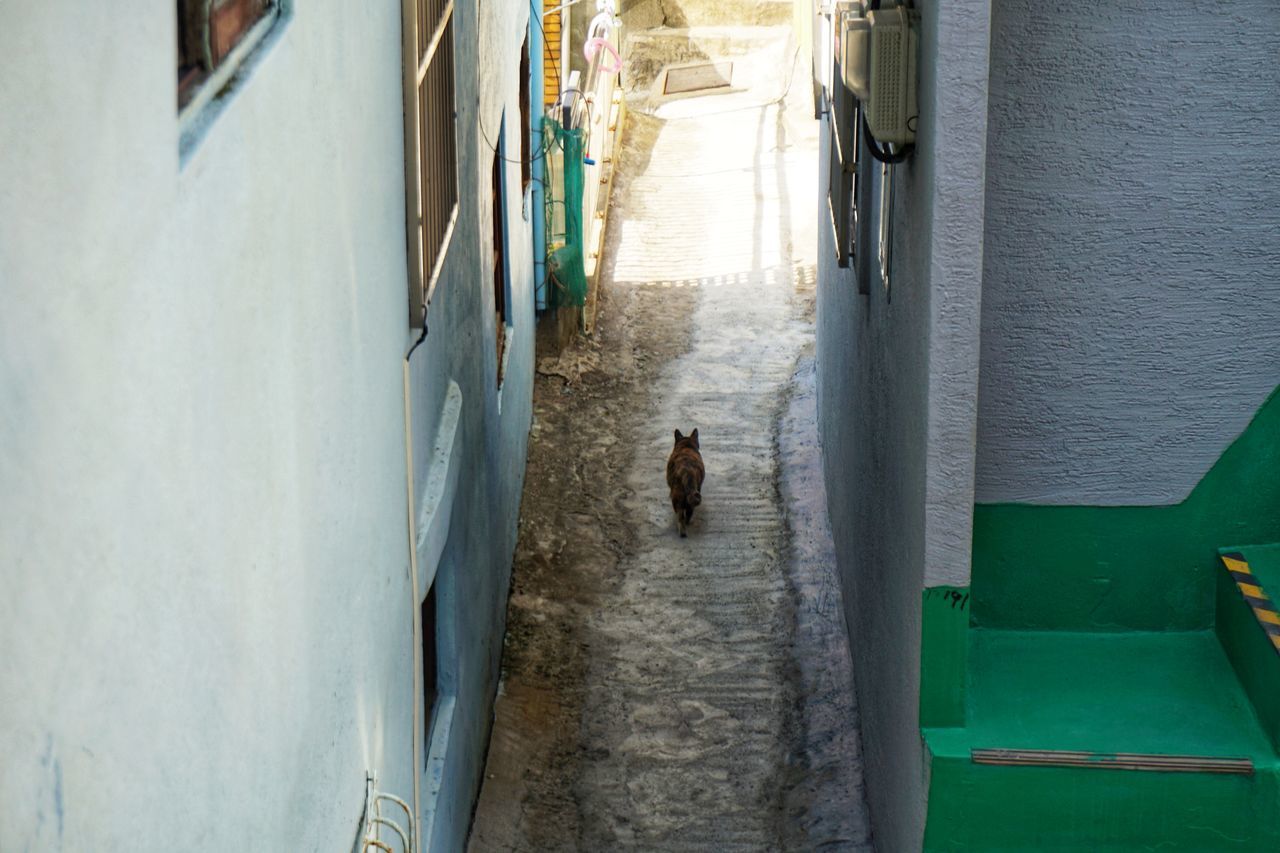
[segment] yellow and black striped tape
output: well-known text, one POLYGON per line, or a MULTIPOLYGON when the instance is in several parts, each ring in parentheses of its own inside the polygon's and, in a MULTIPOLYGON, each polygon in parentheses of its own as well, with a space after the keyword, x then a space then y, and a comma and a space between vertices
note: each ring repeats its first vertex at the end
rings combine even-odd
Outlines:
POLYGON ((1221 554, 1221 559, 1236 585, 1275 649, 1280 653, 1280 612, 1267 594, 1250 568, 1243 554, 1236 552, 1221 554))

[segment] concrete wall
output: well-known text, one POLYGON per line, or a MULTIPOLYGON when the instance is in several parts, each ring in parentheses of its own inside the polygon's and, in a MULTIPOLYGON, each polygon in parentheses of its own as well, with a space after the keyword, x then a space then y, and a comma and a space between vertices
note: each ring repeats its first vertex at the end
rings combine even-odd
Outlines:
MULTIPOLYGON (((365 771, 375 770, 385 791, 413 797, 415 702, 420 687, 406 502, 404 354, 415 338, 408 332, 399 3, 359 8, 331 0, 298 4, 180 166, 173 59, 174 5, 154 0, 100 9, 63 1, 1 6, 0 145, 0 290, 0 573, 8 590, 0 602, 0 848, 7 850, 171 849, 327 849, 350 850, 362 822, 365 771)), ((422 804, 434 819, 436 849, 455 849, 466 828, 487 731, 530 407, 532 285, 520 193, 510 193, 513 341, 498 415, 488 243, 489 155, 477 142, 477 49, 502 70, 484 78, 489 107, 505 102, 513 141, 520 21, 480 31, 474 3, 456 12, 462 212, 425 340, 414 355, 410 376, 414 492, 421 497, 450 380, 462 390, 457 487, 443 544, 439 572, 454 634, 457 714, 444 762, 446 796, 422 804)))
MULTIPOLYGON (((428 337, 412 357, 410 377, 416 447, 414 485, 420 511, 427 503, 433 458, 430 452, 450 381, 458 384, 463 403, 451 464, 460 467, 453 512, 441 542, 424 542, 419 555, 439 554, 439 564, 419 566, 419 577, 435 579, 441 612, 442 665, 454 671, 452 715, 436 715, 433 743, 428 743, 422 769, 422 807, 425 817, 424 836, 434 851, 462 850, 482 769, 500 660, 509 579, 524 472, 526 441, 531 420, 534 343, 534 297, 529 203, 520 188, 518 77, 520 50, 529 20, 527 7, 514 7, 509 17, 491 4, 455 6, 459 173, 462 188, 458 224, 428 315, 428 337), (511 327, 501 390, 497 383, 496 324, 493 286, 492 169, 505 110, 507 259, 512 277, 507 312, 511 327)), ((421 583, 417 593, 424 598, 429 585, 421 583)))
MULTIPOLYGON (((977 321, 980 284, 987 2, 974 0, 966 3, 922 3, 921 115, 916 154, 896 169, 896 202, 890 282, 887 289, 872 261, 869 295, 858 295, 855 272, 835 267, 831 229, 820 228, 817 349, 819 392, 819 418, 829 503, 856 666, 873 828, 878 849, 910 851, 922 843, 924 808, 923 768, 918 716, 922 592, 926 586, 967 583, 972 494, 973 425, 976 414, 977 321)), ((876 252, 875 198, 864 198, 861 252, 876 252)), ((817 215, 828 221, 825 197, 817 215)), ((827 185, 825 141, 822 187, 827 185)))
POLYGON ((1166 504, 1181 501, 1249 421, 1280 377, 1280 134, 1274 119, 1280 108, 1280 7, 1270 0, 1245 0, 1222 10, 1170 0, 1109 4, 1048 4, 1032 0, 995 0, 993 18, 977 500, 984 502, 1105 505, 1166 504))

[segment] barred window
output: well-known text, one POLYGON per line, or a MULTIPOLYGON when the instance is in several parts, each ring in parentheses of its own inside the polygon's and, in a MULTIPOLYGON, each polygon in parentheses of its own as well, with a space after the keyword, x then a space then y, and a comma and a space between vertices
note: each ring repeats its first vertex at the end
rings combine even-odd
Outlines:
POLYGON ((263 35, 279 12, 279 0, 177 0, 177 49, 178 109, 182 110, 192 100, 203 84, 221 70, 234 65, 233 51, 243 43, 247 49, 263 35))
POLYGON ((438 277, 457 218, 458 196, 454 70, 453 0, 404 0, 405 34, 406 195, 407 229, 410 258, 410 325, 420 329, 425 319, 425 308, 438 277))

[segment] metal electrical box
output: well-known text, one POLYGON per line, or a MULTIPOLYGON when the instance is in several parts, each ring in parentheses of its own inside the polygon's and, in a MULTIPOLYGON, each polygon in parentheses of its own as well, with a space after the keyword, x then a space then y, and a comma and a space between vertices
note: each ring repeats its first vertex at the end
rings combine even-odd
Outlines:
POLYGON ((917 86, 919 12, 903 7, 896 7, 891 9, 872 11, 867 14, 870 47, 868 71, 868 96, 862 100, 867 123, 873 137, 882 144, 908 145, 914 142, 918 123, 917 86))

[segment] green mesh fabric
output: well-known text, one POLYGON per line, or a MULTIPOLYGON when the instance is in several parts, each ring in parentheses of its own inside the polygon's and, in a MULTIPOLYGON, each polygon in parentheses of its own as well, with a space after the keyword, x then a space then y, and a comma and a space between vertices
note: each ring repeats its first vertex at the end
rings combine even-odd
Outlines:
POLYGON ((583 252, 584 241, 583 222, 584 163, 583 159, 584 133, 581 129, 565 129, 550 116, 544 119, 544 127, 550 136, 548 149, 562 151, 562 164, 558 182, 549 174, 546 219, 549 225, 547 270, 552 286, 549 293, 551 306, 581 306, 585 304, 587 291, 583 252), (550 224, 563 222, 558 232, 550 224))

